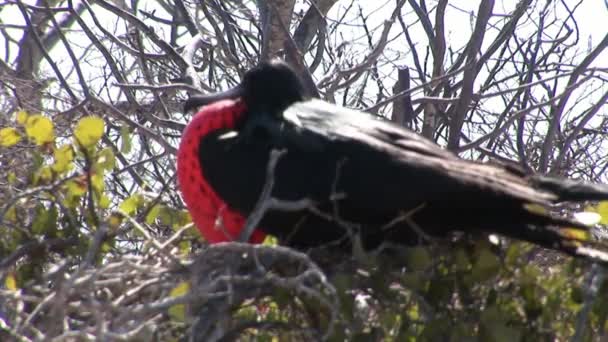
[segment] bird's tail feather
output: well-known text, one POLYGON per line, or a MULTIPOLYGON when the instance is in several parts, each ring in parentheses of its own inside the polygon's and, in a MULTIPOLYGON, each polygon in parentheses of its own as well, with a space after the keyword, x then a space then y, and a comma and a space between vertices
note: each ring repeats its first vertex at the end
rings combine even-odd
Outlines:
POLYGON ((577 181, 566 179, 561 179, 538 175, 534 175, 531 180, 534 185, 539 188, 553 193, 557 195, 557 201, 571 201, 575 202, 586 201, 593 201, 608 200, 608 186, 601 184, 597 184, 581 181, 577 181))
POLYGON ((608 264, 608 244, 601 241, 596 241, 590 231, 590 227, 576 221, 565 218, 551 216, 548 214, 540 214, 536 213, 533 221, 534 223, 522 225, 520 229, 513 229, 513 226, 502 229, 499 226, 496 232, 502 235, 520 240, 531 242, 545 248, 556 250, 577 257, 581 257, 596 262, 604 264, 608 264))

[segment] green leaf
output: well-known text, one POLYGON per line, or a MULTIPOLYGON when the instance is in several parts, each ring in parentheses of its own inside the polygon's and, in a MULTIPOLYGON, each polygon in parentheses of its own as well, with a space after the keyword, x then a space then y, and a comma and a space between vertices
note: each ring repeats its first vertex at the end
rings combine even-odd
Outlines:
POLYGON ((0 129, 0 146, 8 147, 12 146, 16 144, 21 140, 21 136, 17 130, 17 129, 11 127, 8 127, 0 129))
POLYGON ((111 202, 109 198, 105 194, 101 194, 101 195, 99 198, 99 206, 103 209, 107 209, 109 206, 111 202))
POLYGON ((17 182, 17 177, 14 171, 9 171, 7 176, 7 180, 9 184, 13 185, 14 184, 17 182))
POLYGON ((483 281, 489 279, 493 277, 497 274, 500 269, 500 262, 497 256, 485 247, 480 248, 472 269, 472 276, 475 280, 479 281, 483 281))
POLYGON ((54 141, 54 127, 52 121, 48 118, 44 116, 40 115, 34 115, 28 117, 25 124, 25 128, 27 136, 31 139, 38 145, 43 145, 50 142, 54 141))
POLYGON ((190 254, 192 250, 192 245, 190 241, 186 240, 183 240, 178 243, 178 246, 181 253, 182 254, 186 256, 190 254))
POLYGON ((120 214, 114 213, 112 213, 107 219, 108 225, 114 230, 118 228, 122 222, 123 218, 120 214))
POLYGON ((571 290, 571 299, 574 303, 581 304, 584 302, 584 294, 583 289, 579 286, 573 286, 571 290))
POLYGON ((79 201, 82 197, 87 191, 87 186, 86 179, 83 175, 81 177, 68 181, 65 186, 66 192, 66 197, 63 204, 70 208, 75 208, 79 201))
POLYGON ((132 143, 132 136, 128 126, 122 126, 120 131, 121 139, 121 145, 120 149, 122 154, 127 154, 131 151, 132 143))
POLYGON ((163 206, 159 204, 156 204, 149 210, 145 218, 145 222, 148 224, 153 224, 160 213, 163 206))
POLYGON ((17 220, 17 212, 16 207, 17 206, 13 205, 9 207, 4 216, 4 220, 5 219, 10 222, 16 222, 17 220))
POLYGON ((97 161, 97 166, 103 170, 110 170, 114 169, 115 165, 115 156, 111 148, 105 148, 99 153, 97 161))
POLYGON ((130 215, 134 214, 139 207, 143 204, 143 196, 139 194, 136 194, 129 197, 122 202, 119 206, 119 207, 122 211, 128 215, 130 215))
POLYGON ((457 271, 466 271, 470 269, 471 265, 469 258, 464 248, 458 247, 455 252, 454 255, 454 265, 457 271))
POLYGON ((68 191, 68 195, 73 196, 81 196, 85 194, 87 190, 87 187, 86 182, 81 179, 73 179, 75 180, 71 180, 66 183, 68 191))
POLYGON ((93 187, 97 194, 101 194, 103 191, 105 187, 104 181, 104 177, 103 175, 98 173, 95 173, 91 175, 91 183, 93 187))
POLYGON ((425 290, 426 286, 428 283, 423 276, 422 272, 409 272, 404 274, 400 277, 400 281, 402 285, 410 289, 414 290, 421 291, 425 290))
POLYGON ((44 205, 38 205, 36 208, 36 215, 32 223, 32 232, 36 235, 54 236, 57 228, 57 219, 58 215, 57 210, 54 205, 47 209, 44 205))
POLYGON ((520 341, 522 336, 522 330, 514 327, 507 326, 508 317, 505 317, 495 305, 484 310, 481 315, 480 334, 480 340, 485 341, 507 342, 514 341, 520 341))
POLYGON ((431 266, 432 262, 432 258, 427 248, 425 247, 411 247, 406 250, 406 265, 410 270, 419 271, 424 270, 431 266))
POLYGON ((34 184, 46 183, 50 182, 53 178, 53 171, 51 167, 52 166, 44 166, 37 170, 34 174, 34 184))
POLYGON ((100 117, 94 116, 87 116, 79 120, 74 131, 74 135, 78 143, 83 147, 88 148, 94 146, 101 138, 103 134, 104 130, 104 121, 100 117))
POLYGON ((262 244, 265 245, 270 246, 274 246, 278 245, 278 240, 276 237, 269 235, 267 235, 264 240, 262 244))

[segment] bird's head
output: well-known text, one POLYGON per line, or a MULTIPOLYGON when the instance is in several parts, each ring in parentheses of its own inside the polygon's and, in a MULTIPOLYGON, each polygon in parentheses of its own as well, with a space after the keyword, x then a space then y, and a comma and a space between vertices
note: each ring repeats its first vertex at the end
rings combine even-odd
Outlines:
POLYGON ((200 95, 196 95, 187 100, 184 106, 184 110, 187 111, 224 99, 234 99, 241 98, 250 112, 262 112, 274 115, 280 115, 287 107, 296 102, 304 100, 304 88, 300 79, 292 68, 284 62, 279 60, 272 60, 274 61, 264 62, 245 73, 241 83, 235 87, 226 91, 210 94, 200 95))

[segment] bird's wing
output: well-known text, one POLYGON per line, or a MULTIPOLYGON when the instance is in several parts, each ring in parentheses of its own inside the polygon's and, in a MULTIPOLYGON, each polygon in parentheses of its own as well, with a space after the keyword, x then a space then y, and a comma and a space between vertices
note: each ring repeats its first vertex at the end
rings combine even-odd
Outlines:
POLYGON ((395 203, 447 200, 467 202, 468 198, 483 199, 479 194, 487 194, 486 198, 504 198, 525 203, 547 203, 557 199, 553 193, 533 187, 526 178, 500 165, 484 164, 463 160, 420 135, 368 114, 340 107, 319 100, 312 100, 295 104, 284 111, 284 117, 293 127, 292 132, 284 134, 293 136, 299 141, 303 140, 302 136, 307 136, 313 145, 323 145, 334 150, 335 155, 346 157, 346 163, 351 163, 350 174, 345 175, 345 182, 355 182, 359 179, 360 185, 350 187, 362 190, 356 197, 371 201, 377 198, 389 198, 386 202, 395 203), (374 181, 364 181, 375 177, 381 179, 374 181))

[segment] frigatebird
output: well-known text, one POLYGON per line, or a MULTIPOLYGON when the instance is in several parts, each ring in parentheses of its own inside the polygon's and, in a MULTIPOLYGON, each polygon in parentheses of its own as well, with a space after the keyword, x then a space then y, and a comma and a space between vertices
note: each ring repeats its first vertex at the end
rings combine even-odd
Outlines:
POLYGON ((267 234, 277 237, 281 244, 303 249, 325 246, 351 247, 356 238, 366 250, 389 244, 394 246, 418 244, 432 239, 452 236, 454 232, 499 234, 570 254, 605 262, 608 258, 601 243, 593 240, 587 226, 577 220, 546 210, 556 203, 608 200, 608 186, 527 173, 511 166, 465 160, 414 132, 372 115, 307 97, 298 75, 284 61, 263 62, 247 72, 238 86, 225 92, 193 96, 185 102, 185 110, 198 110, 184 131, 178 154, 178 182, 186 205, 203 237, 211 243, 236 240, 267 184, 271 151, 283 151, 272 170, 273 182, 271 197, 283 203, 310 203, 293 210, 277 208, 266 211, 248 241, 259 244, 267 234))

